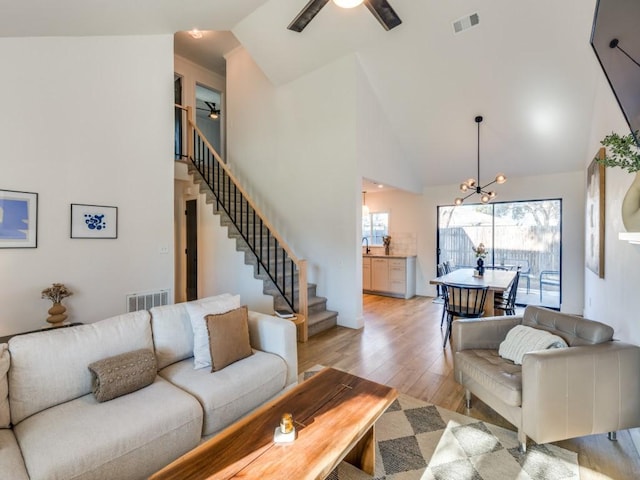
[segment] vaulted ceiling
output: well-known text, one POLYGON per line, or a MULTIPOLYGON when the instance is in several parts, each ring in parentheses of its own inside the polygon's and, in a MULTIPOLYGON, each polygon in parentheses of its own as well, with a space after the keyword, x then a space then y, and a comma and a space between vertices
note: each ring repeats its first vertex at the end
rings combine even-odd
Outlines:
POLYGON ((275 85, 287 83, 345 55, 356 56, 387 118, 390 134, 396 136, 403 150, 397 153, 412 163, 426 185, 456 183, 476 172, 476 114, 485 116, 481 128, 482 182, 501 171, 510 177, 572 171, 584 168, 589 153, 587 149, 596 85, 604 80, 589 41, 596 0, 537 0, 389 0, 404 23, 386 32, 363 5, 346 11, 329 2, 301 34, 285 29, 308 0, 96 0, 25 0, 17 1, 0 0, 0 36, 161 34, 198 28, 202 30, 230 30, 275 85), (475 12, 479 17, 479 24, 455 35, 452 22, 475 12))

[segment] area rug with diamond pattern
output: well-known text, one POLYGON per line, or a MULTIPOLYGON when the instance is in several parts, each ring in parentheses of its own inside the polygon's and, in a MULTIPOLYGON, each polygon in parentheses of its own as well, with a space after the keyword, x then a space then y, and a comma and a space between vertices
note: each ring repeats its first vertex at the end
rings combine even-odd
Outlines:
MULTIPOLYGON (((579 479, 579 470, 576 453, 563 449, 551 444, 537 445, 529 442, 527 454, 519 454, 516 433, 512 431, 400 394, 398 398, 387 410, 375 424, 376 452, 375 480, 550 480, 579 479)), ((331 480, 371 480, 372 477, 343 461, 327 478, 331 480)), ((300 375, 300 380, 307 378, 323 367, 318 366, 300 375)))

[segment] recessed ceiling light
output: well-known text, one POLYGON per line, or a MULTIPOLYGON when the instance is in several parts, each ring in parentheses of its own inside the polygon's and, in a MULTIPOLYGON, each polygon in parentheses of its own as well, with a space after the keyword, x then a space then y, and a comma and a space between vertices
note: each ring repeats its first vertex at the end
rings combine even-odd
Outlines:
POLYGON ((188 32, 194 39, 200 39, 203 37, 203 33, 199 30, 195 28, 188 32))
POLYGON ((383 187, 384 189, 384 185, 380 184, 378 184, 378 188, 382 189, 383 187))

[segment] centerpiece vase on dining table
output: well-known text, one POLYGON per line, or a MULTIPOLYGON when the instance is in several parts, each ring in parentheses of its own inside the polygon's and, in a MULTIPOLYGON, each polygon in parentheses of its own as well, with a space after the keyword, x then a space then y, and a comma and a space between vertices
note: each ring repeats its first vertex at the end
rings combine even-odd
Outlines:
POLYGON ((484 266, 484 262, 482 258, 478 258, 477 263, 477 272, 478 276, 483 276, 485 268, 484 266))

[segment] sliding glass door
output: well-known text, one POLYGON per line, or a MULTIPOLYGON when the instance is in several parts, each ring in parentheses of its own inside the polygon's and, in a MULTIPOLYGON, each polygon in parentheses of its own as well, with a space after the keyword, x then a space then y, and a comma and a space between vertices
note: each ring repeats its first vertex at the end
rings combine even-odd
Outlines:
POLYGON ((520 270, 520 280, 516 302, 521 305, 535 304, 558 309, 561 303, 561 247, 562 203, 561 199, 541 200, 438 207, 437 263, 448 261, 452 268, 473 268, 477 262, 472 248, 482 242, 489 252, 484 264, 492 268, 520 270))

